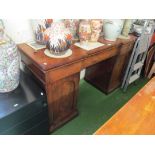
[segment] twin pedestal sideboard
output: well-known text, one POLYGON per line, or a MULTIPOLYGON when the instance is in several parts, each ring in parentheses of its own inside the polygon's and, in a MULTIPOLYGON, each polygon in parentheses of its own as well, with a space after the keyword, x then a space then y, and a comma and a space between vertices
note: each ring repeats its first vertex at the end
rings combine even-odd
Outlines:
POLYGON ((37 80, 45 90, 47 95, 48 107, 50 130, 51 132, 65 123, 74 117, 78 114, 77 103, 77 99, 79 87, 80 75, 80 71, 86 68, 85 80, 103 92, 108 93, 115 89, 119 87, 122 81, 123 75, 135 42, 136 38, 131 35, 129 40, 122 39, 118 39, 114 43, 106 41, 102 38, 98 41, 105 44, 105 45, 95 49, 87 51, 74 45, 72 45, 71 49, 73 53, 70 57, 60 59, 52 58, 47 57, 44 53, 44 49, 36 52, 28 45, 23 43, 18 45, 18 49, 20 50, 21 56, 22 61, 26 66, 32 73, 37 80))

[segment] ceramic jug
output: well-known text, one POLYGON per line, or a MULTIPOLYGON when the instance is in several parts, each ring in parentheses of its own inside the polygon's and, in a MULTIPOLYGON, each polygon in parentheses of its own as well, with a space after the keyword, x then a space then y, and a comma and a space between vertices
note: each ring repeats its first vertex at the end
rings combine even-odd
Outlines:
POLYGON ((17 49, 16 45, 8 36, 3 33, 0 38, 0 93, 4 93, 12 91, 17 88, 18 84, 19 84, 20 68, 20 55, 17 49))
POLYGON ((119 36, 121 32, 123 27, 123 23, 124 21, 120 19, 111 19, 107 20, 104 20, 103 28, 104 38, 105 40, 112 41, 116 41, 117 37, 119 36))

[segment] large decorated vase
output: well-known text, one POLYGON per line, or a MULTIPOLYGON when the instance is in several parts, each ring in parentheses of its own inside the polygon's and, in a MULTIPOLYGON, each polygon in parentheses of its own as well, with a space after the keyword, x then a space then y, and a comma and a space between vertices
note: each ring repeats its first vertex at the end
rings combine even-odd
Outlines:
POLYGON ((88 42, 89 41, 90 41, 92 30, 91 29, 91 25, 90 20, 81 20, 79 27, 79 34, 80 44, 83 45, 87 44, 88 42))
POLYGON ((91 35, 90 41, 95 42, 97 42, 100 36, 102 29, 103 25, 103 21, 100 19, 93 19, 90 21, 91 27, 91 32, 92 30, 91 35))
POLYGON ((52 22, 53 24, 53 20, 51 19, 34 19, 32 20, 31 21, 32 29, 33 29, 35 37, 37 43, 45 45, 47 41, 47 38, 45 34, 43 33, 50 27, 51 27, 52 22))
POLYGON ((16 45, 12 40, 5 36, 1 34, 0 41, 0 93, 4 93, 12 91, 17 88, 18 84, 19 84, 20 68, 20 56, 17 49, 16 45))
POLYGON ((72 35, 70 31, 65 26, 63 22, 55 22, 53 23, 52 23, 50 28, 48 28, 45 32, 46 37, 49 38, 46 40, 48 40, 46 44, 47 48, 48 48, 50 53, 54 55, 64 55, 70 47, 72 43, 72 35))
POLYGON ((79 41, 78 34, 79 24, 80 20, 78 19, 65 19, 64 21, 65 27, 69 29, 73 37, 73 40, 77 41, 78 39, 79 41))

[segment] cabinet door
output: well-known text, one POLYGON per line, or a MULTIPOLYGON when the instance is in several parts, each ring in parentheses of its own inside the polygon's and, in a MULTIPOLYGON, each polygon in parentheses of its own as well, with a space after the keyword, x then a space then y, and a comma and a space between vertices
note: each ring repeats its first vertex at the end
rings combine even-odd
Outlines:
POLYGON ((48 106, 50 122, 50 125, 52 125, 51 130, 51 131, 55 128, 59 126, 65 122, 70 119, 77 114, 77 98, 79 86, 80 73, 78 73, 73 75, 62 79, 50 84, 47 84, 47 90, 48 96, 47 94, 48 100, 48 106))

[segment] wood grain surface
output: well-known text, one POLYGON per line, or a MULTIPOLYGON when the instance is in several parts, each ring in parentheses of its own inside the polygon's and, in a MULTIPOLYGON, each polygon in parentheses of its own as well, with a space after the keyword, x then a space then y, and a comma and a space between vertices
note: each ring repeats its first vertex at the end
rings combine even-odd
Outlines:
POLYGON ((146 84, 137 94, 126 103, 126 105, 125 105, 104 124, 94 133, 97 135, 104 135, 111 134, 113 135, 118 134, 116 135, 125 134, 132 134, 143 135, 147 134, 150 135, 154 135, 155 133, 155 78, 154 78, 146 84))

